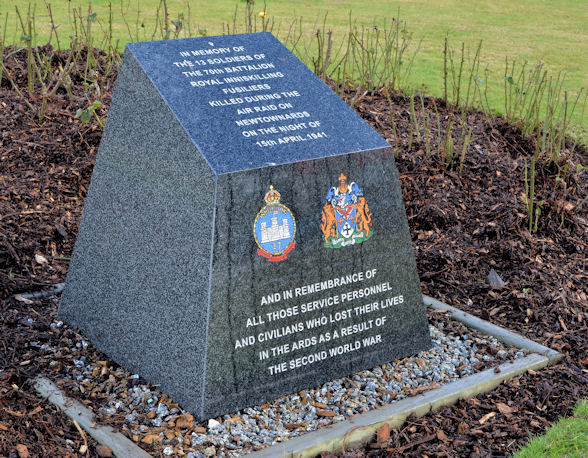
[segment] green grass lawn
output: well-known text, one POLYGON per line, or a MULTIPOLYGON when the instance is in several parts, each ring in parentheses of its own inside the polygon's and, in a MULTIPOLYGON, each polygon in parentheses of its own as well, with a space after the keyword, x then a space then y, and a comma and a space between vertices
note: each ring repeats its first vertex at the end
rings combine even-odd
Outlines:
MULTIPOLYGON (((294 20, 301 20, 302 35, 307 42, 313 43, 313 29, 321 26, 326 13, 326 29, 332 30, 335 43, 344 39, 350 20, 360 25, 383 27, 399 15, 407 24, 407 29, 413 36, 413 50, 421 43, 407 87, 424 89, 433 95, 442 95, 443 81, 443 46, 446 33, 456 51, 464 41, 467 50, 473 53, 479 41, 483 41, 481 57, 481 68, 488 68, 488 74, 479 74, 480 78, 487 79, 489 101, 492 108, 500 112, 504 111, 503 90, 505 66, 505 57, 534 63, 541 59, 553 74, 566 72, 566 86, 572 94, 577 94, 581 87, 588 88, 588 11, 584 0, 498 0, 491 2, 479 0, 464 2, 457 0, 441 0, 434 2, 401 0, 393 2, 386 0, 373 0, 366 2, 347 0, 305 0, 289 1, 267 0, 265 8, 263 2, 257 1, 254 7, 255 15, 265 9, 276 35, 284 40, 294 20)), ((234 10, 238 6, 237 25, 244 29, 245 2, 240 0, 191 1, 189 10, 186 0, 167 0, 170 19, 177 20, 182 13, 185 25, 189 18, 192 34, 205 30, 208 35, 223 34, 223 25, 233 23, 234 10)), ((123 20, 123 13, 134 37, 137 24, 145 24, 144 28, 138 27, 140 40, 150 39, 157 10, 160 0, 113 0, 113 32, 121 47, 129 38, 129 31, 123 20)), ((88 1, 48 0, 51 5, 55 22, 62 42, 71 34, 72 9, 81 6, 86 10, 88 1)), ((14 5, 26 10, 26 4, 21 0, 2 0, 0 7, 3 19, 8 12, 7 42, 17 42, 19 37, 14 5)), ((39 44, 48 38, 50 29, 47 11, 43 0, 34 0, 39 44)), ((93 0, 92 6, 99 24, 104 28, 108 27, 108 0, 93 0)), ((580 109, 573 117, 576 124, 580 124, 580 109)), ((588 130, 588 114, 582 123, 583 130, 588 130)))
POLYGON ((557 457, 575 457, 582 458, 588 456, 588 401, 584 400, 577 405, 571 418, 561 419, 548 430, 545 435, 533 438, 528 445, 513 456, 516 458, 557 457))

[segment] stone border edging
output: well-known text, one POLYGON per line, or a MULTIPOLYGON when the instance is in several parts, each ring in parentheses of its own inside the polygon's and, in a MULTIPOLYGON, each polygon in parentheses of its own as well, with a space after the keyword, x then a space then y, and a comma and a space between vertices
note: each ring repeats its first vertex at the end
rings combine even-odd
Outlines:
MULTIPOLYGON (((444 385, 438 389, 393 403, 379 409, 373 410, 341 422, 271 446, 250 455, 256 458, 290 457, 294 458, 313 457, 324 451, 341 453, 343 448, 350 449, 360 447, 372 439, 377 429, 386 424, 393 428, 402 425, 408 416, 414 413, 419 417, 464 398, 471 397, 489 391, 504 381, 529 370, 539 369, 562 358, 562 354, 513 332, 488 322, 430 297, 423 295, 424 304, 438 310, 448 310, 454 319, 485 334, 493 336, 505 343, 531 352, 529 356, 501 364, 497 369, 489 369, 444 385)), ((80 426, 99 443, 108 446, 117 457, 126 458, 145 458, 151 456, 125 436, 109 427, 98 425, 93 428, 94 414, 77 400, 67 397, 50 379, 40 376, 33 380, 34 387, 38 394, 61 409, 69 417, 77 421, 80 426)))
POLYGON ((491 390, 504 381, 517 375, 544 367, 561 359, 563 355, 553 350, 505 329, 429 297, 423 295, 424 304, 433 308, 449 310, 453 318, 468 326, 495 337, 507 344, 532 352, 526 357, 501 364, 498 369, 489 369, 444 385, 440 388, 415 397, 407 398, 389 405, 341 422, 271 446, 260 451, 250 454, 255 458, 272 458, 277 456, 295 458, 314 457, 324 451, 341 453, 344 447, 347 450, 365 445, 372 439, 377 429, 387 423, 392 429, 402 425, 408 416, 414 413, 419 417, 444 406, 453 404, 462 398, 472 397, 491 390))
POLYGON ((452 312, 451 316, 465 325, 475 329, 485 334, 494 336, 499 340, 509 345, 545 356, 549 359, 550 364, 562 359, 563 355, 552 349, 535 342, 518 334, 467 313, 428 296, 423 295, 423 300, 425 305, 440 310, 446 309, 452 312))
POLYGON ((26 293, 14 294, 12 297, 16 298, 29 299, 37 298, 52 295, 58 294, 64 291, 65 283, 59 283, 51 286, 51 288, 47 290, 42 291, 38 291, 30 293, 26 293))
POLYGON ((94 420, 94 414, 81 403, 75 399, 69 398, 50 380, 44 377, 40 376, 33 380, 34 387, 38 394, 56 406, 72 419, 77 421, 82 428, 99 443, 110 448, 114 455, 121 458, 146 458, 151 456, 146 452, 135 444, 125 436, 115 431, 110 427, 98 425, 92 427, 94 420))

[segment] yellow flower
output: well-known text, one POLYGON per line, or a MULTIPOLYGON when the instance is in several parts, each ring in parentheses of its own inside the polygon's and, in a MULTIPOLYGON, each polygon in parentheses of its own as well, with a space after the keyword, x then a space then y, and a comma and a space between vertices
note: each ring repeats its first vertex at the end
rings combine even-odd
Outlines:
POLYGON ((265 11, 262 11, 258 13, 259 17, 264 18, 266 18, 266 14, 265 11))

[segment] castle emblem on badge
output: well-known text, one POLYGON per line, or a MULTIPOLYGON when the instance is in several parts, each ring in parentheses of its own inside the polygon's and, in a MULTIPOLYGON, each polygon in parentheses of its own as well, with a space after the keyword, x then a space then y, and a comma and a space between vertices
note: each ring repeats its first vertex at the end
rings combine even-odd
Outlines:
POLYGON ((347 177, 341 173, 339 177, 339 185, 331 187, 326 197, 326 202, 323 208, 321 227, 324 237, 324 246, 330 248, 339 248, 364 242, 372 236, 372 215, 362 190, 355 182, 347 183, 347 177))
POLYGON ((296 224, 292 212, 287 207, 280 203, 281 195, 271 184, 269 190, 266 194, 265 199, 266 205, 260 210, 256 217, 254 224, 254 237, 259 248, 257 254, 266 258, 270 261, 275 262, 284 260, 287 256, 294 248, 296 244, 294 240, 296 231, 296 224))

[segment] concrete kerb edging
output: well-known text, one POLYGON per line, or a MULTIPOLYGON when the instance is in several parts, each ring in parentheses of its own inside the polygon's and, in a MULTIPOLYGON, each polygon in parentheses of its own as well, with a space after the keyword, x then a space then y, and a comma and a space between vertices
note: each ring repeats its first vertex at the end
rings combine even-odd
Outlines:
MULTIPOLYGON (((493 336, 505 343, 532 352, 528 356, 500 365, 499 370, 491 369, 463 378, 421 395, 405 399, 336 424, 272 446, 260 451, 252 453, 252 457, 287 457, 298 458, 315 456, 324 451, 339 453, 345 448, 349 449, 361 446, 370 441, 378 428, 387 423, 392 428, 400 426, 413 412, 419 417, 444 406, 452 404, 463 398, 472 397, 491 390, 505 380, 530 370, 539 369, 560 359, 563 355, 549 348, 427 296, 423 296, 425 305, 438 309, 448 310, 453 318, 485 334, 493 336)), ((123 435, 106 426, 94 425, 94 414, 78 401, 67 397, 55 384, 45 377, 38 377, 33 381, 36 392, 58 407, 68 416, 73 419, 98 442, 109 447, 117 457, 140 458, 151 456, 123 435)))
POLYGON ((505 380, 532 369, 538 369, 548 364, 548 359, 542 355, 533 354, 518 360, 511 364, 507 363, 500 366, 500 373, 495 373, 494 369, 489 369, 445 385, 439 389, 427 392, 426 394, 405 399, 336 424, 272 446, 250 455, 254 457, 314 457, 324 451, 329 451, 335 453, 341 453, 344 445, 346 451, 363 445, 370 441, 378 429, 386 423, 392 428, 398 427, 403 424, 407 417, 413 413, 420 417, 441 407, 455 403, 461 398, 467 398, 491 390, 505 380))
POLYGON ((520 335, 488 322, 430 297, 423 295, 424 304, 438 310, 446 310, 450 311, 453 318, 467 326, 475 329, 485 334, 493 336, 504 343, 525 350, 545 356, 549 359, 549 363, 554 363, 563 357, 562 354, 552 349, 537 343, 520 335))
POLYGON ((551 349, 498 326, 492 324, 427 296, 423 296, 424 304, 433 308, 449 310, 453 318, 488 335, 493 336, 505 343, 532 352, 528 356, 500 365, 498 369, 489 369, 445 385, 440 388, 415 397, 405 399, 333 425, 275 445, 250 455, 256 458, 267 457, 290 457, 294 458, 313 457, 324 451, 337 453, 364 445, 372 439, 377 429, 387 423, 392 429, 401 426, 408 416, 414 413, 419 417, 464 398, 472 397, 491 390, 507 379, 531 370, 539 369, 560 359, 563 355, 551 349))
POLYGON ((39 377, 33 381, 36 391, 43 397, 63 411, 67 416, 74 420, 92 437, 101 444, 109 447, 115 456, 123 458, 143 458, 151 456, 123 435, 113 430, 111 427, 98 425, 92 426, 94 422, 94 414, 77 400, 66 397, 62 391, 51 381, 44 377, 39 377))

